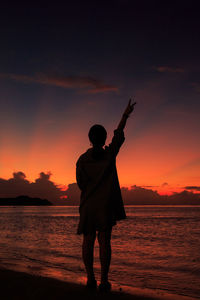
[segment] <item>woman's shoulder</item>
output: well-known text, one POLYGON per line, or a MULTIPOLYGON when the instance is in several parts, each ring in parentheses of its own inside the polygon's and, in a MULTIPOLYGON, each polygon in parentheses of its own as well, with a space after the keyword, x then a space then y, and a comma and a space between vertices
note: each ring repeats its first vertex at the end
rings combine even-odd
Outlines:
POLYGON ((87 151, 80 155, 80 156, 77 161, 77 163, 80 163, 86 161, 91 157, 92 149, 93 148, 90 148, 86 150, 87 151))

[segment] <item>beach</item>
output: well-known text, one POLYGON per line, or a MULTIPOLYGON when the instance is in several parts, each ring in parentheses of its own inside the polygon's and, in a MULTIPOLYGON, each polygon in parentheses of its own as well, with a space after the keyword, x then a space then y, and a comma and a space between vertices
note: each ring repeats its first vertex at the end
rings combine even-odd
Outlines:
MULTIPOLYGON (((3 269, 0 270, 1 290, 1 299, 19 299, 21 300, 26 299, 30 300, 59 299, 110 299, 144 299, 144 297, 130 295, 122 292, 112 292, 105 294, 88 290, 84 285, 83 285, 61 281, 55 279, 44 277, 32 275, 23 272, 19 272, 3 269)), ((154 298, 149 297, 149 300, 154 298)))
POLYGON ((50 300, 67 299, 99 299, 132 300, 154 300, 158 299, 169 300, 191 300, 196 298, 194 298, 176 295, 172 295, 162 292, 153 292, 145 290, 139 289, 132 289, 132 294, 122 290, 120 291, 113 291, 106 293, 101 293, 97 290, 98 291, 91 291, 86 288, 86 286, 79 284, 66 282, 58 280, 51 278, 33 275, 22 272, 20 272, 4 269, 0 269, 1 293, 1 299, 6 300, 26 300, 42 300, 46 299, 50 300))

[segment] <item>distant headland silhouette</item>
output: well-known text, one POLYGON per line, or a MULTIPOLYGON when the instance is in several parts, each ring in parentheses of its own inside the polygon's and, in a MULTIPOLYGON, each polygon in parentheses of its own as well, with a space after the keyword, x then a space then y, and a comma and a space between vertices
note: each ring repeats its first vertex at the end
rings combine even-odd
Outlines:
POLYGON ((48 205, 52 205, 52 203, 46 199, 34 198, 27 196, 22 195, 14 198, 0 198, 0 206, 16 206, 20 205, 25 206, 37 206, 48 205))

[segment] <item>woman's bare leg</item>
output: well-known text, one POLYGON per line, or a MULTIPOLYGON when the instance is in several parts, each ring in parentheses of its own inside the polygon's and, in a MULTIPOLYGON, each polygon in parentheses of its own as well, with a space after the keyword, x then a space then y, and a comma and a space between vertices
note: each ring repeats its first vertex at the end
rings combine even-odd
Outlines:
POLYGON ((96 232, 95 232, 85 235, 84 235, 83 239, 82 250, 82 254, 83 260, 87 274, 88 283, 89 282, 91 282, 95 280, 95 277, 93 267, 93 260, 94 244, 96 237, 96 232))
POLYGON ((101 270, 101 283, 105 283, 108 282, 108 275, 111 259, 111 233, 112 229, 111 229, 104 232, 98 232, 99 251, 100 256, 101 270))

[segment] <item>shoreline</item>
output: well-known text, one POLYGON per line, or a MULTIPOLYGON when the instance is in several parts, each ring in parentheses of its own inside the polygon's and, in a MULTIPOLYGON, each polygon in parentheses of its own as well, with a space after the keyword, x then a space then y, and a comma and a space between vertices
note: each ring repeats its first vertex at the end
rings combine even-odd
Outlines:
POLYGON ((44 277, 36 275, 32 275, 28 273, 10 270, 11 269, 0 268, 1 292, 1 299, 18 300, 16 299, 25 300, 43 300, 45 299, 52 300, 68 298, 81 299, 99 299, 107 300, 105 299, 134 300, 194 300, 199 298, 195 298, 179 295, 173 294, 169 294, 164 291, 157 290, 157 291, 147 289, 133 288, 126 286, 121 286, 121 290, 117 289, 114 285, 112 291, 108 293, 100 293, 97 291, 90 291, 83 285, 76 283, 67 282, 52 278, 48 277, 44 277))

